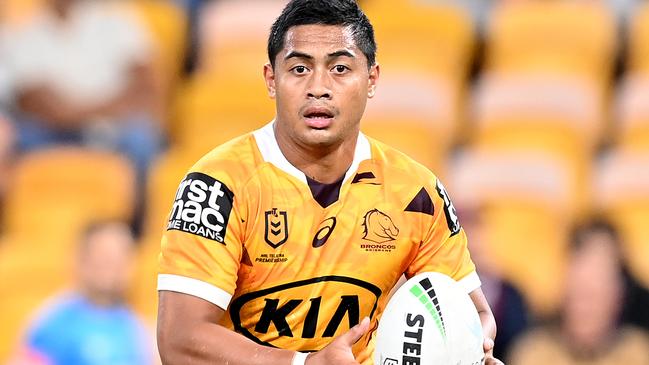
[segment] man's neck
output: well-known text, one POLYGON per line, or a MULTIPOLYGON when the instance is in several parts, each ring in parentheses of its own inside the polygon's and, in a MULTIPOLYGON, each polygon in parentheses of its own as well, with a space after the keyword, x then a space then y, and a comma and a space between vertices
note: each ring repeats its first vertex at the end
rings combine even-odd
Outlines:
POLYGON ((332 183, 338 181, 346 172, 350 167, 353 161, 357 140, 357 136, 343 141, 336 145, 324 147, 313 147, 301 145, 279 133, 274 133, 282 153, 289 162, 308 177, 320 183, 332 183))

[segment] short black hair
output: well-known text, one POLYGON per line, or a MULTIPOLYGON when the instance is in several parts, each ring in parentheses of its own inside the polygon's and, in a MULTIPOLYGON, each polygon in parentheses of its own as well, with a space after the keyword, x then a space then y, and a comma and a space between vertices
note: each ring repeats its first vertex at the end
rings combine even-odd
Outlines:
POLYGON ((569 248, 572 254, 579 251, 588 243, 588 239, 592 234, 601 233, 607 234, 611 239, 612 244, 615 246, 616 250, 621 251, 620 243, 621 237, 616 227, 608 220, 602 217, 590 217, 589 219, 575 225, 570 232, 570 243, 569 248))
POLYGON ((271 65, 275 67, 275 59, 284 46, 285 36, 289 29, 294 26, 318 24, 323 25, 337 25, 350 27, 357 47, 361 50, 366 57, 369 67, 375 64, 376 56, 376 45, 373 28, 369 20, 354 0, 292 0, 286 6, 271 28, 268 41, 268 55, 271 65))

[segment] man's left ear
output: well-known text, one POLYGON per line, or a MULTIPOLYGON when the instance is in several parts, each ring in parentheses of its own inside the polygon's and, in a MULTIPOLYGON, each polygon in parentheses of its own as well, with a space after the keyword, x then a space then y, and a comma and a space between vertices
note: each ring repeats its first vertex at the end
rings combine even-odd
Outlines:
POLYGON ((376 89, 380 73, 380 67, 378 63, 377 63, 372 66, 371 66, 369 71, 368 88, 368 98, 373 98, 376 92, 376 89))
POLYGON ((274 99, 276 95, 275 81, 275 77, 273 68, 271 64, 269 63, 268 63, 264 65, 263 72, 266 85, 268 94, 271 99, 274 99))

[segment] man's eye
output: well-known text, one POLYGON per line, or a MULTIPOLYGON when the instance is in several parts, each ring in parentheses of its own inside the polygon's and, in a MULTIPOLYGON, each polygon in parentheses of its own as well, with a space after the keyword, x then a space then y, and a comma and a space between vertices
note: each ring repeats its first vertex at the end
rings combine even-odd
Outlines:
POLYGON ((308 69, 304 66, 297 66, 293 68, 293 71, 297 74, 302 74, 306 72, 307 70, 308 69))
POLYGON ((334 71, 338 73, 343 73, 347 71, 349 69, 346 66, 342 65, 337 65, 334 67, 334 71))

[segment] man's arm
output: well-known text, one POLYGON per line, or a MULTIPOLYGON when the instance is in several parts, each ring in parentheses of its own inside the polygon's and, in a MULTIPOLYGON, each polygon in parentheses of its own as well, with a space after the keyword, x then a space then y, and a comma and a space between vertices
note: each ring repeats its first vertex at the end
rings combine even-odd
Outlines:
POLYGON ((493 350, 497 329, 495 319, 488 303, 481 289, 479 288, 474 290, 469 294, 478 312, 483 329, 484 339, 483 347, 486 355, 485 365, 498 365, 503 363, 493 357, 493 350))
MULTIPOLYGON (((168 291, 159 291, 159 302, 157 334, 158 345, 163 365, 186 364, 199 365, 203 364, 256 365, 288 365, 292 363, 294 351, 261 346, 239 334, 217 324, 224 314, 224 310, 213 304, 194 296, 168 291)), ((369 328, 369 320, 365 319, 359 324, 337 338, 321 351, 309 355, 307 365, 358 365, 353 356, 351 347, 369 328)))
POLYGON ((224 314, 224 310, 215 305, 204 300, 190 295, 168 291, 160 291, 158 316, 157 335, 158 346, 163 364, 212 364, 249 365, 264 364, 290 364, 295 352, 291 351, 261 346, 238 334, 218 324, 224 314))

